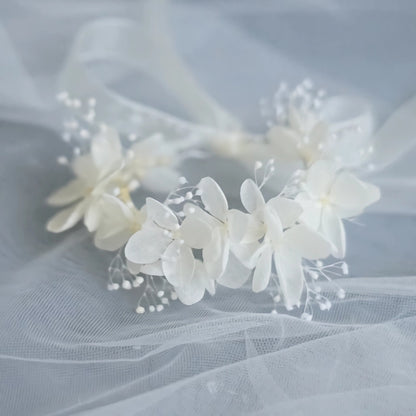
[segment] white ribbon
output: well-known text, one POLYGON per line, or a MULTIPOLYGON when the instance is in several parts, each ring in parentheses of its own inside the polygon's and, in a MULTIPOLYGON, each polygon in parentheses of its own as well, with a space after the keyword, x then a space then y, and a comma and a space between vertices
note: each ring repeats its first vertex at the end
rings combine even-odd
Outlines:
MULTIPOLYGON (((164 19, 164 0, 153 0, 145 3, 143 14, 144 18, 140 24, 124 19, 101 19, 85 25, 77 35, 61 76, 60 87, 80 99, 93 97, 97 100, 96 111, 97 119, 112 125, 123 133, 135 132, 144 136, 157 132, 164 134, 168 139, 192 138, 198 142, 202 139, 209 140, 220 133, 241 131, 240 123, 208 95, 200 86, 175 49, 164 19), (88 68, 92 62, 106 60, 129 65, 151 76, 168 90, 187 110, 192 121, 187 121, 119 95, 92 74, 88 68)), ((350 125, 356 125, 360 128, 347 134, 337 145, 336 153, 342 157, 345 165, 354 168, 370 163, 374 170, 378 171, 394 163, 416 145, 416 97, 412 98, 395 111, 380 129, 374 133, 374 117, 369 103, 362 99, 351 97, 333 97, 326 101, 321 114, 324 119, 330 122, 336 132, 350 125), (372 152, 366 157, 360 157, 359 152, 372 146, 372 152)), ((414 181, 405 181, 407 190, 414 181)), ((399 186, 403 181, 394 181, 395 186, 399 186)), ((391 185, 385 190, 392 194, 391 185)))
POLYGON ((60 79, 60 88, 79 99, 94 97, 97 102, 96 113, 97 119, 112 125, 122 132, 128 133, 137 132, 143 135, 159 132, 164 133, 171 139, 185 134, 212 135, 218 130, 240 130, 240 124, 208 95, 201 88, 175 50, 164 21, 164 0, 153 0, 145 3, 144 12, 145 20, 140 24, 124 19, 111 18, 98 20, 88 24, 82 28, 76 37, 60 79), (193 122, 188 122, 158 110, 123 97, 107 87, 90 73, 87 65, 100 60, 113 61, 129 65, 151 76, 173 94, 189 113, 193 122))

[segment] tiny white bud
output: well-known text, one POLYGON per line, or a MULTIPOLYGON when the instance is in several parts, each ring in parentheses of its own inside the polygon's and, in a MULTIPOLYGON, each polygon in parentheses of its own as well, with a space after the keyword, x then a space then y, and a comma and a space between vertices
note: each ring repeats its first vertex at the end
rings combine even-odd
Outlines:
POLYGON ((311 321, 312 319, 312 315, 308 313, 304 312, 303 314, 302 312, 301 319, 302 319, 306 321, 311 321))
POLYGON ((155 312, 155 306, 151 305, 149 307, 149 311, 151 312, 155 312))
POLYGON ((256 161, 255 164, 255 168, 256 170, 260 169, 263 165, 264 164, 260 161, 256 161))
POLYGON ((172 292, 170 298, 171 296, 171 300, 177 300, 177 298, 178 298, 176 293, 174 292, 172 292))
POLYGON ((66 132, 62 133, 62 137, 61 135, 62 139, 66 142, 69 142, 71 138, 71 134, 69 132, 66 132))
POLYGON ((124 280, 122 283, 122 288, 126 290, 130 290, 132 287, 131 282, 127 280, 124 280))
POLYGON ((133 191, 139 188, 140 186, 140 182, 136 179, 134 179, 130 181, 128 185, 128 189, 131 191, 133 191))
POLYGON ((86 139, 90 138, 90 136, 91 136, 89 131, 85 129, 81 129, 80 132, 80 136, 81 138, 86 139))
POLYGON ((308 272, 312 279, 317 280, 319 276, 319 273, 315 271, 312 270, 308 272))
POLYGON ((192 192, 187 192, 185 196, 185 199, 189 200, 192 199, 193 195, 192 192))
POLYGON ((135 278, 132 282, 132 286, 135 288, 139 287, 140 285, 139 281, 136 279, 135 278))
POLYGON ((67 158, 68 157, 63 156, 59 156, 57 159, 57 163, 61 165, 67 165, 69 162, 67 158))
POLYGON ((341 287, 337 292, 337 297, 340 299, 344 299, 346 295, 345 290, 344 291, 341 287))
POLYGON ((56 99, 61 102, 66 100, 68 97, 68 93, 67 91, 63 91, 61 92, 56 95, 56 99))
POLYGON ((186 178, 182 176, 181 178, 180 176, 178 180, 179 184, 183 185, 187 183, 187 179, 186 178))
POLYGON ((160 290, 162 291, 158 291, 157 294, 158 297, 163 297, 164 295, 164 291, 160 290))
POLYGON ((136 276, 133 283, 137 285, 138 286, 134 286, 137 287, 139 286, 144 282, 144 278, 141 276, 136 276))
POLYGON ((160 304, 159 303, 156 307, 157 312, 161 312, 164 308, 164 306, 160 304))
POLYGON ((128 140, 132 142, 137 140, 137 135, 135 133, 131 133, 127 135, 128 139, 128 140))
POLYGON ((141 314, 145 313, 145 308, 141 306, 139 306, 136 308, 136 312, 139 314, 141 314))

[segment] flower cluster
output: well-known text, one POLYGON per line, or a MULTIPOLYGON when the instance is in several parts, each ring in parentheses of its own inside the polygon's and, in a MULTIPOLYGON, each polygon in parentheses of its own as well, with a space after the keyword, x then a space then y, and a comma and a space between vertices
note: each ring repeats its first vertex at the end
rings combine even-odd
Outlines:
POLYGON ((156 192, 165 192, 177 183, 179 175, 175 168, 178 159, 172 146, 168 145, 160 135, 155 135, 133 144, 127 151, 124 151, 118 132, 107 126, 101 126, 99 130, 91 139, 89 151, 82 154, 75 155, 70 167, 75 177, 69 183, 52 194, 47 201, 51 206, 64 207, 47 224, 48 231, 57 233, 65 231, 73 227, 82 219, 89 232, 95 232, 95 243, 98 248, 108 250, 114 250, 124 245, 132 233, 140 229, 146 215, 144 210, 138 210, 132 201, 130 194, 142 186, 156 192))
POLYGON ((261 188, 255 181, 248 179, 243 182, 240 193, 241 201, 245 211, 229 208, 227 200, 219 185, 210 177, 203 178, 195 188, 187 188, 185 196, 173 199, 177 209, 170 208, 170 200, 163 204, 151 198, 146 199, 146 219, 141 229, 131 236, 126 245, 125 256, 129 262, 143 272, 144 268, 151 267, 154 274, 164 276, 174 288, 180 300, 186 304, 192 304, 201 300, 205 292, 214 293, 216 283, 232 288, 241 287, 251 276, 253 292, 260 292, 267 288, 273 275, 277 276, 279 293, 287 309, 298 306, 305 286, 305 270, 311 273, 313 268, 305 266, 305 261, 324 259, 330 255, 343 257, 345 253, 345 235, 342 219, 359 213, 378 198, 377 188, 363 182, 345 171, 337 171, 329 161, 318 161, 305 172, 305 179, 299 183, 299 193, 294 199, 279 195, 265 201, 261 188), (346 198, 339 194, 340 187, 346 189, 346 198), (355 197, 348 198, 349 193, 355 197))
MULTIPOLYGON (((288 310, 298 306, 305 294, 304 319, 311 319, 310 302, 316 302, 322 310, 330 308, 330 302, 322 293, 317 281, 349 273, 345 262, 346 244, 344 221, 361 214, 366 207, 379 199, 380 193, 376 186, 362 181, 353 173, 352 165, 368 163, 372 148, 365 139, 357 157, 342 157, 345 143, 363 133, 354 123, 332 123, 323 114, 323 91, 312 93, 310 83, 304 83, 293 92, 281 89, 275 99, 275 119, 264 137, 232 134, 228 144, 225 133, 221 134, 221 146, 214 140, 211 144, 218 152, 247 161, 251 154, 263 159, 255 162, 255 180, 247 179, 241 184, 240 197, 244 210, 231 208, 221 187, 210 177, 205 177, 195 186, 189 186, 176 170, 182 153, 157 134, 136 142, 128 137, 130 144, 127 150, 115 129, 101 125, 91 134, 82 129, 80 136, 89 139, 84 151, 75 152, 74 159, 69 163, 75 178, 48 198, 49 205, 64 207, 46 224, 50 232, 63 232, 82 220, 89 231, 94 234, 94 244, 101 249, 118 252, 109 266, 109 289, 142 287, 137 312, 160 311, 173 300, 178 298, 185 304, 194 304, 202 299, 207 290, 213 296, 218 285, 236 289, 250 281, 253 292, 261 292, 274 285, 273 303, 282 302, 288 310), (294 167, 288 183, 273 197, 266 201, 263 193, 265 185, 273 184, 275 177, 274 159, 266 161, 265 155, 273 155, 279 164, 286 163, 294 167), (157 192, 174 189, 163 202, 148 197, 143 207, 137 207, 131 196, 141 186, 157 192), (324 264, 322 260, 332 256, 337 259, 334 264, 324 264)), ((338 298, 344 298, 345 292, 337 287, 338 298)))

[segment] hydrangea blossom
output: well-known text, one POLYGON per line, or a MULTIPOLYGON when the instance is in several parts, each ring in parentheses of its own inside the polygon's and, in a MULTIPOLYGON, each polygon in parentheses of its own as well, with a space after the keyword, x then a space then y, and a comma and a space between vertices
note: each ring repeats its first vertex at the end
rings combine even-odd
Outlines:
POLYGON ((289 309, 298 304, 302 293, 304 279, 302 263, 302 257, 310 260, 326 258, 330 253, 330 244, 317 232, 304 225, 297 223, 303 209, 296 201, 279 196, 272 198, 266 203, 258 186, 250 178, 242 184, 241 191, 241 199, 244 206, 249 213, 256 218, 258 228, 253 228, 251 232, 262 241, 252 246, 253 254, 247 257, 244 251, 244 257, 240 255, 240 260, 250 266, 254 265, 254 270, 252 286, 254 292, 262 291, 267 287, 274 267, 278 277, 281 291, 286 307, 289 309))
POLYGON ((122 147, 117 132, 110 128, 106 128, 95 136, 91 142, 91 153, 76 157, 71 165, 71 167, 76 177, 63 187, 52 194, 47 201, 52 206, 70 206, 60 211, 50 219, 47 225, 48 231, 58 233, 67 230, 75 225, 83 218, 85 224, 90 231, 95 231, 98 225, 100 210, 98 204, 100 197, 109 190, 109 185, 121 168, 123 164, 122 147))
POLYGON ((341 258, 345 257, 346 243, 344 226, 342 219, 354 217, 362 213, 367 206, 377 201, 380 197, 380 192, 378 187, 360 180, 349 171, 339 170, 334 162, 322 160, 312 165, 306 172, 306 178, 301 191, 296 198, 303 208, 301 221, 323 234, 333 245, 332 254, 337 257, 341 258))
POLYGON ((53 206, 70 206, 60 211, 48 222, 47 227, 49 231, 57 233, 65 231, 84 219, 84 223, 90 232, 95 232, 99 226, 103 205, 100 200, 104 194, 117 195, 121 200, 130 199, 130 192, 135 190, 139 186, 143 186, 156 192, 165 192, 176 186, 179 175, 173 166, 177 163, 176 149, 166 143, 161 135, 152 136, 136 143, 126 152, 123 149, 118 133, 112 128, 105 126, 91 139, 90 152, 76 157, 71 165, 72 170, 76 177, 62 188, 52 194, 48 199, 48 203, 53 206))
MULTIPOLYGON (((150 265, 160 261, 164 275, 169 282, 176 288, 185 288, 190 285, 195 286, 206 286, 205 281, 202 277, 201 267, 194 257, 192 249, 202 249, 207 246, 211 238, 209 225, 193 216, 189 216, 180 224, 175 213, 165 205, 151 198, 147 198, 146 205, 147 220, 140 231, 136 232, 129 240, 125 249, 126 258, 132 263, 142 265, 150 265)), ((178 295, 183 292, 178 291, 178 295)))

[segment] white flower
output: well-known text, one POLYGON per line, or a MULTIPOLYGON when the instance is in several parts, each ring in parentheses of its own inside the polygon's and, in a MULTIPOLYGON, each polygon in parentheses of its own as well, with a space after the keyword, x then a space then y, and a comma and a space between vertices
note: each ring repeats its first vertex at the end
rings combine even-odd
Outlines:
POLYGON ((312 111, 301 111, 293 106, 289 108, 288 126, 275 125, 268 132, 267 137, 276 158, 284 163, 290 163, 302 161, 305 166, 309 166, 317 160, 321 159, 328 145, 329 135, 330 134, 328 125, 323 121, 312 111))
POLYGON ((345 233, 342 219, 356 216, 362 213, 367 206, 377 201, 380 197, 379 188, 371 184, 361 181, 350 172, 338 170, 333 162, 321 160, 315 163, 307 170, 303 193, 299 193, 296 199, 302 206, 304 211, 301 217, 302 222, 319 231, 333 244, 333 255, 340 258, 344 257, 346 248, 345 233))
POLYGON ((320 235, 305 225, 296 223, 302 212, 301 206, 295 201, 278 196, 271 199, 266 203, 259 188, 252 180, 248 179, 241 186, 241 199, 244 206, 259 221, 263 237, 262 242, 254 252, 245 259, 239 255, 240 260, 247 262, 249 266, 255 265, 252 286, 254 292, 262 291, 268 286, 272 271, 272 264, 274 264, 285 306, 289 309, 298 304, 303 290, 304 278, 302 263, 302 258, 311 259, 326 258, 330 253, 330 244, 320 235))
POLYGON ((141 210, 136 209, 132 203, 126 203, 114 196, 106 194, 99 199, 97 208, 100 212, 100 219, 94 237, 94 244, 100 249, 112 251, 116 250, 123 246, 134 233, 140 230, 146 218, 144 206, 141 210))
POLYGON ((117 132, 110 128, 106 128, 93 138, 91 144, 91 153, 77 157, 72 164, 72 169, 76 177, 65 186, 55 192, 49 197, 47 201, 50 205, 57 206, 65 206, 71 204, 70 206, 58 212, 55 216, 51 218, 47 224, 48 231, 57 233, 62 232, 72 227, 84 217, 84 223, 90 231, 94 231, 98 225, 99 217, 99 209, 97 205, 98 200, 106 191, 110 182, 122 166, 123 161, 121 144, 117 132))
POLYGON ((124 171, 129 178, 132 177, 138 180, 142 186, 156 192, 167 192, 176 187, 180 176, 179 172, 174 168, 179 160, 175 147, 163 139, 163 135, 155 134, 132 145, 127 153, 126 164, 124 171))
MULTIPOLYGON (((229 262, 230 250, 230 246, 234 246, 235 244, 256 241, 259 237, 258 235, 253 237, 250 234, 251 229, 250 225, 253 220, 251 216, 235 209, 229 210, 227 200, 219 185, 211 177, 206 177, 201 180, 197 186, 201 194, 201 199, 204 206, 204 210, 197 206, 192 204, 186 206, 187 216, 196 218, 205 223, 210 227, 211 238, 209 244, 203 248, 202 252, 203 262, 207 276, 221 284, 230 287, 235 287, 237 281, 228 279, 228 274, 223 275, 229 262)), ((245 281, 248 275, 239 275, 243 280, 239 286, 245 281)))
POLYGON ((179 299, 183 303, 187 305, 191 305, 198 302, 202 299, 204 295, 206 289, 211 295, 215 295, 215 281, 211 279, 207 276, 205 268, 203 264, 200 260, 196 260, 194 272, 191 279, 185 286, 175 287, 175 291, 179 299))
POLYGON ((146 198, 146 205, 147 220, 142 229, 131 236, 126 245, 125 250, 126 258, 132 263, 140 265, 152 265, 160 260, 164 276, 175 287, 185 287, 191 282, 194 275, 196 264, 192 249, 201 249, 209 243, 210 237, 210 229, 205 223, 194 217, 187 217, 180 225, 176 215, 165 205, 151 198, 146 198))
POLYGON ((364 100, 353 97, 337 96, 325 99, 319 109, 302 109, 289 104, 287 126, 279 125, 272 127, 267 134, 267 138, 276 159, 284 164, 296 164, 301 161, 305 167, 309 167, 315 162, 323 159, 336 161, 342 167, 356 167, 367 163, 373 150, 371 145, 373 130, 373 118, 367 104, 364 100))

